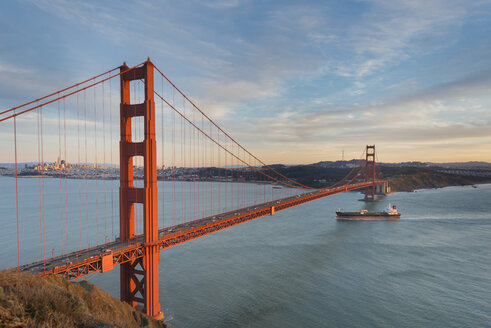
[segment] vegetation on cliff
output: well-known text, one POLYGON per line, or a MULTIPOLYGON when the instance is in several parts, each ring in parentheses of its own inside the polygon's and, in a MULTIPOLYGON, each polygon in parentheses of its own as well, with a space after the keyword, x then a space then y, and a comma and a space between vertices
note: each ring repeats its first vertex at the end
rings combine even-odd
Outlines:
MULTIPOLYGON (((388 180, 393 192, 400 191, 413 191, 417 189, 438 188, 449 186, 469 185, 473 184, 491 182, 491 177, 474 176, 443 173, 430 168, 418 167, 408 167, 386 166, 381 165, 377 169, 378 173, 382 173, 383 178, 388 180)), ((324 167, 317 165, 302 165, 294 166, 274 165, 275 169, 286 176, 308 186, 319 188, 328 187, 338 182, 346 176, 352 169, 347 168, 338 168, 324 167)))
POLYGON ((384 175, 388 180, 391 187, 392 191, 413 191, 418 189, 439 188, 450 186, 455 186, 470 185, 479 183, 490 182, 489 178, 486 179, 482 177, 466 176, 453 174, 441 173, 433 170, 420 168, 385 168, 383 171, 384 175))
POLYGON ((135 310, 129 305, 118 300, 102 290, 86 281, 76 282, 70 282, 58 276, 51 276, 44 278, 25 273, 7 272, 0 272, 0 327, 88 327, 146 327, 150 328, 167 327, 164 323, 155 320, 135 310))

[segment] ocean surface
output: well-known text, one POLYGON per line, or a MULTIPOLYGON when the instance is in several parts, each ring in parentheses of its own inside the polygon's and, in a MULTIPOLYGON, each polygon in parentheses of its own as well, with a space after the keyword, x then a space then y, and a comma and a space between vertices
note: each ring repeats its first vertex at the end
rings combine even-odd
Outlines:
MULTIPOLYGON (((167 323, 172 327, 440 327, 491 327, 491 184, 425 190, 409 193, 394 193, 384 197, 380 203, 365 203, 357 200, 362 196, 356 192, 344 193, 312 202, 230 228, 161 252, 159 275, 160 302, 167 323), (396 204, 403 217, 397 222, 379 221, 337 222, 334 210, 382 209, 390 203, 396 204)), ((1 178, 3 196, 0 201, 1 220, 4 232, 0 244, 0 268, 16 266, 15 208, 11 209, 13 179, 1 178)), ((30 199, 24 195, 21 215, 21 245, 23 262, 39 258, 39 201, 37 194, 30 199)), ((86 279, 119 298, 119 272, 117 268, 109 273, 91 275, 86 279)), ((61 233, 55 223, 50 230, 47 222, 46 241, 54 238, 53 253, 62 247, 58 237, 61 233)), ((39 187, 37 179, 19 179, 20 189, 26 192, 39 187)), ((52 205, 45 208, 46 216, 60 217, 60 207, 52 205)), ((78 244, 81 238, 77 231, 68 231, 70 243, 78 244)), ((59 184, 56 178, 47 183, 59 184)), ((77 212, 77 206, 66 210, 77 212)))

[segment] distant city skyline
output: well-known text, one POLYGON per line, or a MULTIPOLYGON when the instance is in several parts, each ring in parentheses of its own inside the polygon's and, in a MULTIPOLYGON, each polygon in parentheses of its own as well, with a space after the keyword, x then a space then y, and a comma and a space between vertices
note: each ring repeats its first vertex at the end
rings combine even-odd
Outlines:
MULTIPOLYGON (((410 161, 404 162, 376 162, 379 164, 400 164, 406 166, 412 166, 427 165, 450 164, 454 165, 463 164, 474 166, 478 166, 482 164, 487 167, 491 167, 491 162, 481 161, 451 162, 432 162, 410 161)), ((347 163, 364 161, 364 159, 357 159, 354 158, 350 159, 345 159, 318 161, 320 162, 304 163, 308 165, 320 163, 347 163)), ((75 166, 95 168, 96 164, 95 162, 89 161, 91 162, 67 162, 67 166, 75 166)), ((105 163, 97 163, 97 168, 114 168, 119 169, 119 163, 111 163, 107 162, 105 163)), ((32 167, 41 163, 36 161, 29 161, 25 162, 17 162, 18 168, 22 169, 26 166, 32 167)), ((13 167, 15 166, 15 162, 0 162, 0 166, 13 167)), ((246 167, 245 165, 220 165, 220 167, 235 168, 246 167)), ((59 162, 46 159, 43 163, 46 165, 52 165, 59 162)), ((164 165, 164 169, 183 167, 176 165, 175 166, 169 165, 164 165)), ((134 162, 133 167, 140 168, 145 168, 141 163, 135 164, 134 162)), ((270 165, 295 165, 297 164, 274 163, 270 163, 270 165)), ((185 166, 190 168, 197 167, 212 167, 207 165, 193 166, 191 165, 185 166)), ((162 166, 157 164, 157 170, 161 170, 162 166)), ((61 166, 56 169, 62 169, 61 166)), ((218 165, 212 165, 216 167, 218 165)))
MULTIPOLYGON (((76 2, 38 0, 21 2, 5 1, 0 3, 0 111, 16 106, 126 62, 130 65, 140 63, 148 57, 180 88, 226 131, 266 163, 303 164, 332 160, 359 158, 366 144, 376 144, 380 162, 442 162, 491 161, 491 1, 385 1, 381 0, 365 1, 317 2, 226 0, 172 3, 97 1, 76 2)), ((0 128, 1 162, 11 162, 11 143, 4 142, 12 126, 2 121, 0 128)), ((34 145, 24 145, 24 151, 37 152, 34 145)))

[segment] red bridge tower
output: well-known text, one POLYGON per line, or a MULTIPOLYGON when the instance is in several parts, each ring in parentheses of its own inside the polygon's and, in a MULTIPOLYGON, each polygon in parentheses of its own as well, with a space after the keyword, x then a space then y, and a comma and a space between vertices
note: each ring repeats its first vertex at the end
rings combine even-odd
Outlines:
POLYGON ((159 261, 158 234, 158 199, 156 159, 155 114, 154 91, 154 65, 148 60, 141 67, 125 72, 128 68, 125 63, 121 68, 122 74, 120 75, 121 89, 120 122, 121 133, 120 146, 120 235, 121 241, 129 240, 135 236, 135 203, 143 204, 144 246, 144 256, 121 265, 120 282, 121 300, 126 302, 150 316, 163 319, 158 298, 158 265, 159 261), (142 156, 144 163, 144 188, 135 188, 133 180, 133 160, 134 156, 142 156), (143 103, 137 104, 131 104, 130 97, 130 81, 143 80, 145 87, 145 99, 143 103), (144 140, 136 143, 132 139, 131 126, 133 117, 144 117, 144 140))
MULTIPOLYGON (((371 180, 374 183, 376 179, 375 166, 375 145, 366 145, 366 157, 365 168, 366 180, 367 182, 371 180)), ((372 186, 365 188, 365 196, 364 201, 375 201, 375 184, 371 184, 372 186)))

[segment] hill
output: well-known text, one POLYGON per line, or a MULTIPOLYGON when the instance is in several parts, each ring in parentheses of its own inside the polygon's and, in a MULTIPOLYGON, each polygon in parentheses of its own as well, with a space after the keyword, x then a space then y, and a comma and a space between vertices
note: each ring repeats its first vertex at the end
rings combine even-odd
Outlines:
POLYGON ((81 328, 100 327, 135 327, 161 328, 168 327, 163 322, 157 321, 135 310, 127 304, 120 301, 87 281, 75 282, 70 282, 58 276, 52 276, 41 278, 27 273, 5 272, 0 272, 0 327, 77 327, 81 328))
MULTIPOLYGON (((449 186, 466 185, 489 182, 491 181, 491 174, 483 175, 472 175, 473 172, 463 172, 459 174, 442 172, 437 169, 431 167, 379 165, 377 171, 382 173, 382 176, 389 181, 392 191, 412 191, 417 189, 438 188, 449 186)), ((345 177, 351 170, 350 168, 334 167, 324 162, 320 164, 289 166, 278 166, 274 168, 286 176, 308 186, 319 188, 327 187, 336 183, 345 177)))
POLYGON ((413 191, 418 189, 439 188, 450 186, 456 186, 469 185, 488 182, 491 181, 491 177, 485 177, 466 175, 452 174, 439 172, 428 168, 406 167, 382 167, 382 174, 389 181, 392 191, 413 191))

